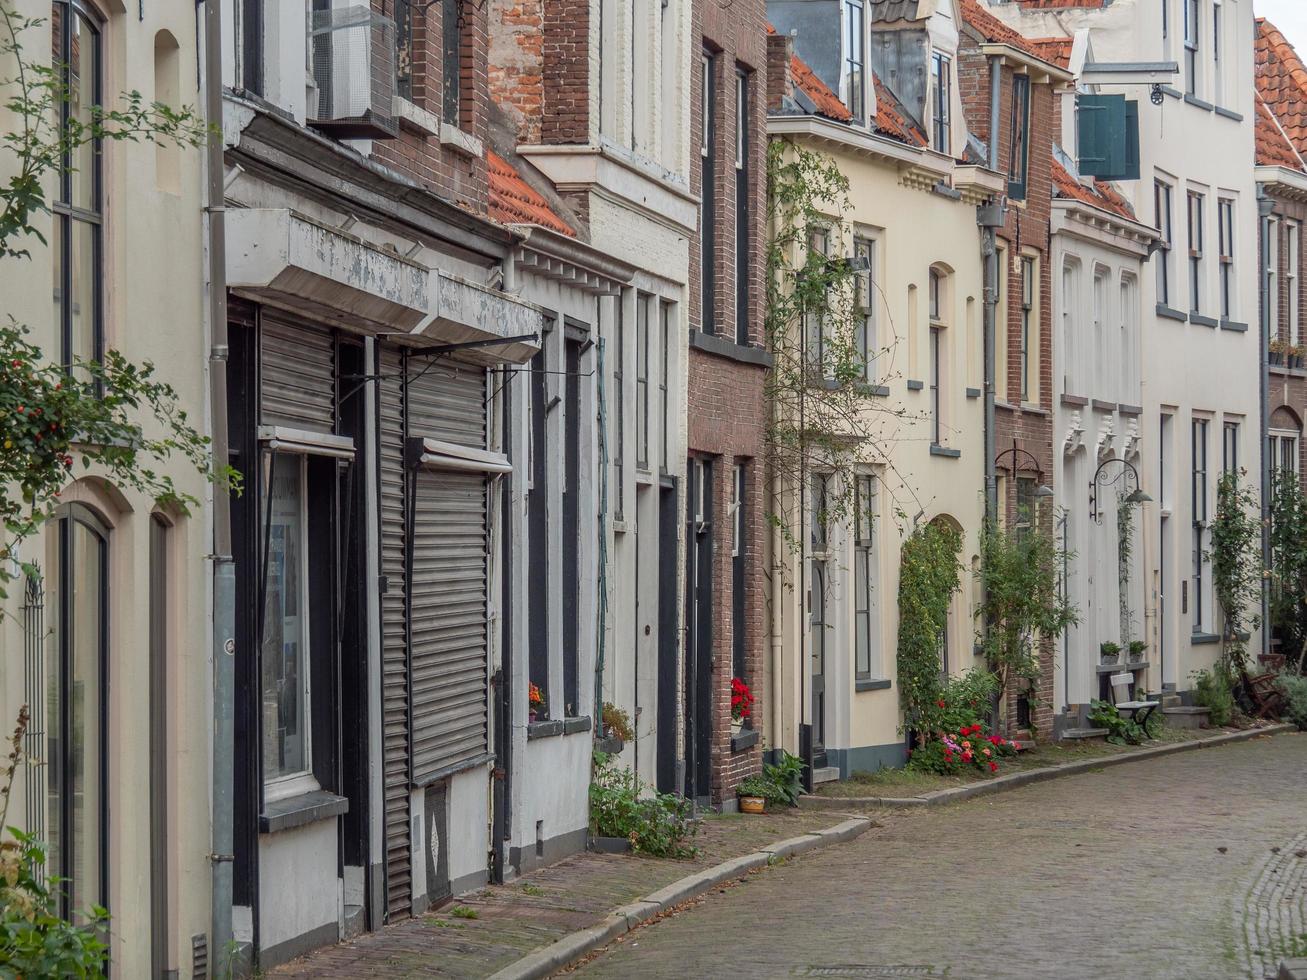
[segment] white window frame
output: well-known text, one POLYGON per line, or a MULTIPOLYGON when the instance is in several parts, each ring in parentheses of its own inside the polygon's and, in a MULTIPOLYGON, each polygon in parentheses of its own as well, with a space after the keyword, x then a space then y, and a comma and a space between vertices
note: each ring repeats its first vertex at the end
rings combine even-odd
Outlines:
POLYGON ((1299 286, 1299 264, 1301 260, 1301 223, 1296 220, 1286 220, 1286 258, 1285 283, 1286 301, 1288 305, 1288 336, 1290 345, 1298 345, 1302 344, 1299 286))

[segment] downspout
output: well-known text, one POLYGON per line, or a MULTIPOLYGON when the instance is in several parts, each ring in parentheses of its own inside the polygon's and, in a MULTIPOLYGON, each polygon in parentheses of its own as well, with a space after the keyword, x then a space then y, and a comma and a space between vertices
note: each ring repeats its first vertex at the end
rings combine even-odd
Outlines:
MULTIPOLYGON (((605 667, 605 637, 608 607, 608 470, 607 415, 605 377, 605 339, 601 336, 596 343, 596 370, 598 413, 598 468, 599 474, 598 556, 596 661, 594 687, 594 718, 602 718, 603 694, 603 678, 605 667)), ((595 724, 595 734, 599 734, 600 724, 595 724)))
MULTIPOLYGON (((981 206, 978 211, 978 222, 983 230, 982 255, 984 262, 984 300, 983 323, 984 373, 983 391, 984 405, 985 511, 987 520, 995 520, 997 516, 996 437, 995 403, 996 381, 996 313, 999 298, 997 294, 999 276, 996 231, 1003 223, 1005 215, 1005 201, 1001 199, 981 206)), ((995 173, 1000 172, 998 136, 1001 111, 1001 65, 997 55, 990 58, 991 105, 988 156, 988 168, 995 173)))
MULTIPOLYGON (((1269 435, 1269 388, 1268 341, 1273 325, 1270 321, 1269 293, 1270 289, 1269 248, 1270 218, 1274 209, 1274 202, 1259 186, 1257 194, 1259 225, 1259 298, 1260 302, 1259 359, 1259 396, 1260 428, 1262 525, 1261 538, 1263 568, 1270 568, 1271 475, 1273 463, 1267 450, 1269 435)), ((1268 654, 1270 637, 1268 580, 1264 577, 1261 592, 1261 607, 1262 625, 1261 650, 1263 655, 1268 654)))
MULTIPOLYGON (((227 489, 217 481, 213 485, 213 619, 212 623, 213 691, 211 860, 211 957, 220 971, 231 968, 233 875, 234 871, 234 731, 233 714, 235 643, 234 627, 235 579, 232 551, 230 501, 227 489)), ((209 359, 212 459, 215 476, 229 465, 227 402, 227 374, 228 344, 225 263, 225 214, 224 159, 221 126, 223 108, 221 6, 219 0, 206 0, 204 16, 204 52, 205 114, 209 123, 220 128, 210 136, 206 157, 207 188, 205 214, 207 221, 210 355, 209 359)))
POLYGON ((772 749, 778 754, 787 748, 784 737, 783 722, 784 714, 781 695, 784 666, 783 656, 784 606, 784 565, 782 559, 784 544, 779 522, 772 529, 771 622, 771 664, 772 672, 771 693, 771 715, 772 749))

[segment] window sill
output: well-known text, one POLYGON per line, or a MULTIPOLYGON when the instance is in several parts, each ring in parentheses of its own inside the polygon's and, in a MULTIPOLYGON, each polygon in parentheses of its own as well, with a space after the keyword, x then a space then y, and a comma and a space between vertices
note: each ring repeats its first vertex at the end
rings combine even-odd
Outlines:
POLYGON ((1214 112, 1219 116, 1238 122, 1242 122, 1244 118, 1242 114, 1236 111, 1219 106, 1214 107, 1214 112))
POLYGON ((1065 407, 1087 407, 1089 404, 1089 399, 1085 396, 1063 393, 1060 397, 1061 404, 1065 407))
POLYGON ((1120 414, 1128 416, 1141 416, 1143 413, 1143 406, 1131 405, 1123 403, 1117 406, 1120 414))
POLYGON ((937 194, 951 200, 957 201, 962 199, 962 192, 949 186, 942 180, 936 183, 931 189, 933 193, 937 194))
POLYGON ((401 96, 393 96, 392 113, 402 127, 423 136, 432 137, 439 137, 441 133, 441 122, 437 116, 413 102, 401 96))
POLYGON ((742 752, 756 745, 760 742, 760 730, 752 728, 744 728, 737 734, 731 736, 731 751, 734 753, 742 752))
POLYGON ((1219 643, 1221 639, 1218 634, 1200 633, 1193 633, 1191 637, 1191 645, 1207 645, 1219 643))
POLYGON ((439 138, 442 146, 469 158, 478 159, 484 155, 484 147, 481 140, 458 127, 442 121, 440 125, 439 138))
POLYGON ((689 336, 689 347, 704 353, 741 363, 767 368, 772 367, 774 362, 772 355, 763 348, 740 344, 721 336, 700 331, 690 331, 689 336))
POLYGON ((311 792, 265 803, 259 818, 260 833, 270 834, 292 829, 332 818, 347 813, 349 809, 348 799, 323 790, 317 790, 311 792))
POLYGON ((1183 101, 1188 104, 1207 112, 1211 112, 1215 110, 1215 105, 1186 92, 1183 97, 1183 101))
POLYGON ((1212 328, 1218 328, 1219 324, 1218 319, 1191 312, 1188 318, 1191 324, 1212 328))
POLYGON ((590 732, 592 725, 592 719, 588 716, 577 716, 560 719, 545 719, 527 723, 527 735, 528 741, 564 735, 580 734, 590 732))
POLYGON ((1159 303, 1156 306, 1156 315, 1163 318, 1174 320, 1180 322, 1187 322, 1189 318, 1187 314, 1171 308, 1165 304, 1159 303))
POLYGON ((907 388, 911 391, 918 391, 923 390, 925 386, 923 381, 910 379, 907 382, 907 388))
POLYGON ((1230 320, 1222 318, 1219 323, 1220 329, 1237 332, 1247 332, 1249 329, 1249 324, 1230 320))
POLYGON ((1110 412, 1115 412, 1117 409, 1117 404, 1113 402, 1096 399, 1091 399, 1091 407, 1096 410, 1110 412))
POLYGON ((887 690, 891 688, 892 684, 891 680, 887 679, 882 679, 864 678, 855 681, 855 692, 859 693, 869 691, 887 690))
POLYGON ((930 455, 948 458, 960 458, 961 454, 961 450, 944 447, 936 444, 931 444, 929 449, 930 455))
POLYGON ((1166 85, 1160 86, 1162 92, 1171 97, 1178 100, 1183 98, 1183 93, 1172 86, 1166 85))
POLYGON ((888 397, 891 393, 890 389, 886 386, 861 383, 856 383, 855 389, 859 395, 867 397, 888 397))

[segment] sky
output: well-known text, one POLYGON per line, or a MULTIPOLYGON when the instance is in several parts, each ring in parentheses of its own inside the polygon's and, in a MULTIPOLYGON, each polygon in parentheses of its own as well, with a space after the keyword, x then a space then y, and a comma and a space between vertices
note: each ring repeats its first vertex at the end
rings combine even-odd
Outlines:
POLYGON ((1254 0, 1254 8, 1257 16, 1266 17, 1281 30, 1289 41, 1301 52, 1307 51, 1307 0, 1254 0))

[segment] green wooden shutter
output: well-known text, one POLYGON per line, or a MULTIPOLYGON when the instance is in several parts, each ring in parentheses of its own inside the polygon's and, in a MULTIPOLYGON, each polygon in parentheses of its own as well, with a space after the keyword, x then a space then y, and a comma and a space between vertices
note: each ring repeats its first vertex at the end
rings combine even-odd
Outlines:
POLYGON ((1118 95, 1080 95, 1077 101, 1077 115, 1080 175, 1105 179, 1119 179, 1126 171, 1126 144, 1125 97, 1118 95))
POLYGON ((1116 179, 1125 180, 1139 180, 1141 175, 1140 156, 1139 101, 1132 100, 1125 103, 1125 159, 1124 172, 1116 179))

